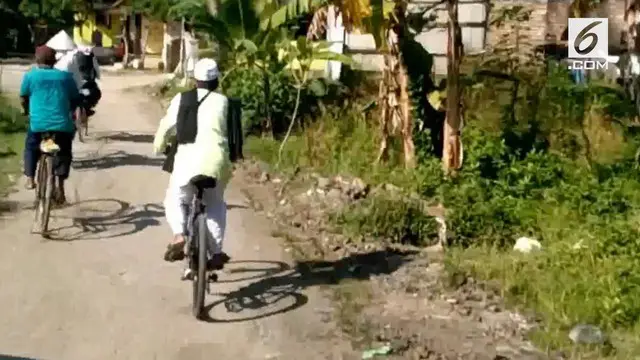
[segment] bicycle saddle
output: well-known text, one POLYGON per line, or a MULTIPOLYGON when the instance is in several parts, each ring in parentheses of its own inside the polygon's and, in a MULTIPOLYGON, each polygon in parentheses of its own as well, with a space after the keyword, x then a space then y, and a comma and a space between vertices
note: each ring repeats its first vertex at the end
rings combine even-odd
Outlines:
POLYGON ((203 175, 197 175, 190 180, 190 183, 194 186, 199 189, 208 189, 215 188, 217 183, 215 178, 203 175))

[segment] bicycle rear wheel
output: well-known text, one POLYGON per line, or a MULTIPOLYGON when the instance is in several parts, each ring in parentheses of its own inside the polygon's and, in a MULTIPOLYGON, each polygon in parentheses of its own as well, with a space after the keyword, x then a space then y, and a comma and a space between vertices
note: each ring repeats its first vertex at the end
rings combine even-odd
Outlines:
POLYGON ((43 154, 40 159, 37 172, 36 205, 34 229, 44 237, 47 237, 49 218, 50 218, 51 202, 54 184, 53 169, 53 160, 51 156, 43 154))
POLYGON ((83 112, 83 124, 82 124, 84 132, 84 136, 88 136, 88 120, 89 122, 88 108, 85 108, 83 112))
POLYGON ((193 235, 194 235, 193 243, 196 247, 197 253, 193 255, 198 257, 195 263, 197 267, 197 272, 193 282, 193 313, 196 318, 201 319, 204 314, 205 293, 208 281, 207 276, 207 248, 206 225, 206 218, 204 214, 199 214, 195 222, 197 228, 193 235))
POLYGON ((83 106, 80 106, 76 111, 76 121, 75 119, 77 134, 78 132, 78 140, 83 143, 84 141, 84 136, 88 135, 87 122, 87 115, 86 111, 83 106))

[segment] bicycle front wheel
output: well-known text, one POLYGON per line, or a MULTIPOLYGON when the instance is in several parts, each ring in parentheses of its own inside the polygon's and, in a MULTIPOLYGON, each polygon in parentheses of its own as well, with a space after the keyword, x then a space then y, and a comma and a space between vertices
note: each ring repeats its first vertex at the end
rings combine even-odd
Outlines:
POLYGON ((196 261, 197 271, 196 276, 193 281, 193 313, 196 318, 201 319, 204 315, 205 293, 208 281, 207 276, 207 253, 206 218, 204 214, 199 214, 195 222, 197 228, 194 234, 195 239, 193 239, 194 243, 197 247, 197 253, 193 255, 197 256, 197 263, 196 261))

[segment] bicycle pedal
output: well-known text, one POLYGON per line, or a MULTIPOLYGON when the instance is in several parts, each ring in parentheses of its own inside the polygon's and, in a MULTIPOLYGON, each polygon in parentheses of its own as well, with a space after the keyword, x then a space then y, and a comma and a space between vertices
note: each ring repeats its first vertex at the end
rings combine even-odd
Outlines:
POLYGON ((195 275, 195 273, 190 269, 188 268, 184 270, 184 271, 181 278, 182 281, 190 281, 194 279, 195 275))

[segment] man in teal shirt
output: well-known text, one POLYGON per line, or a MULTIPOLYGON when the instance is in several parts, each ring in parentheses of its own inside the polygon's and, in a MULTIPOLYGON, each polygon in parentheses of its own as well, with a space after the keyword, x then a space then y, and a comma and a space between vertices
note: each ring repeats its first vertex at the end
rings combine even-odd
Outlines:
POLYGON ((56 198, 58 202, 66 202, 63 183, 69 175, 72 158, 72 144, 76 129, 72 114, 80 100, 80 95, 71 73, 52 68, 55 63, 55 51, 45 46, 36 49, 36 66, 24 75, 20 92, 24 111, 29 115, 29 127, 25 141, 24 162, 24 173, 26 177, 26 185, 27 189, 33 189, 35 185, 34 179, 38 160, 40 156, 39 148, 43 133, 48 132, 54 134, 56 144, 61 148, 56 155, 54 162, 54 173, 60 181, 56 198))

